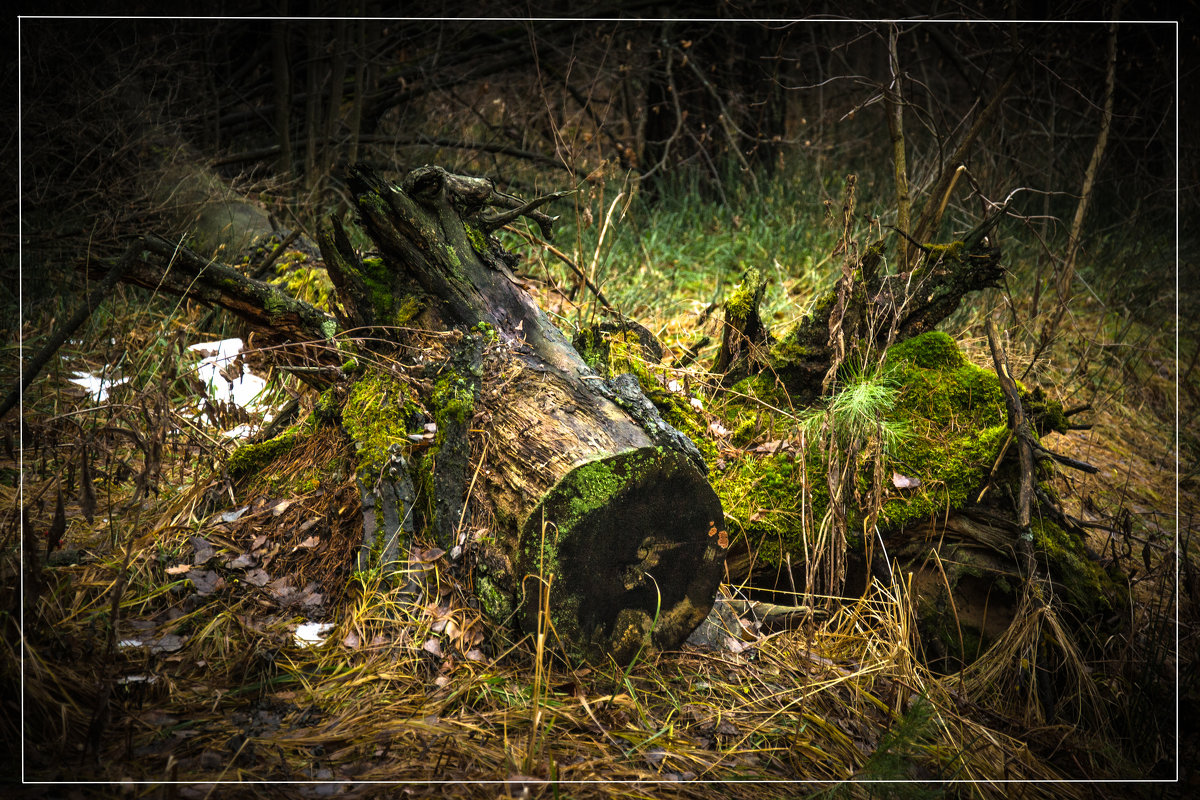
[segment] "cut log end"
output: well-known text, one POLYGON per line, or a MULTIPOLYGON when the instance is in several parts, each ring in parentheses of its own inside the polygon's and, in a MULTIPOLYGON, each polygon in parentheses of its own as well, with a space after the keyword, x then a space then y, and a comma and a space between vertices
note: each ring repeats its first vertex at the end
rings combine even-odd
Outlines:
POLYGON ((677 647, 708 614, 719 582, 728 541, 720 501, 704 477, 683 454, 657 447, 645 447, 588 462, 573 469, 548 491, 521 528, 519 574, 525 576, 521 622, 527 632, 537 632, 540 608, 545 607, 557 638, 572 661, 627 664, 647 645, 663 650, 677 647))

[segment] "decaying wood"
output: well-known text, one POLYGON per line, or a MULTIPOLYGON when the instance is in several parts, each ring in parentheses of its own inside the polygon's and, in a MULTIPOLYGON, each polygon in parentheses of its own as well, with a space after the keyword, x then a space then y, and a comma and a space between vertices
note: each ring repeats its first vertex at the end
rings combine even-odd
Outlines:
POLYGON ((336 219, 319 240, 342 304, 342 325, 384 331, 413 295, 421 295, 440 324, 464 333, 456 355, 437 376, 442 397, 454 387, 459 410, 469 408, 469 419, 439 421, 439 447, 432 466, 431 526, 447 550, 465 540, 465 531, 487 523, 487 536, 473 545, 475 581, 486 609, 498 622, 511 613, 525 632, 535 631, 543 608, 568 654, 578 659, 627 661, 647 645, 676 647, 709 612, 721 573, 725 540, 721 505, 705 478, 703 462, 691 441, 664 422, 631 375, 604 381, 583 360, 511 274, 515 261, 488 233, 517 214, 537 214, 535 207, 549 198, 524 204, 494 191, 489 182, 430 168, 415 170, 396 185, 361 167, 349 177, 363 231, 377 247, 381 262, 359 257, 336 219))
POLYGON ((768 373, 781 382, 796 403, 806 403, 823 393, 831 365, 839 364, 839 348, 857 340, 877 352, 891 344, 933 330, 957 309, 966 295, 998 284, 1003 274, 999 249, 990 243, 988 235, 1007 213, 1006 205, 992 211, 960 241, 941 246, 926 246, 913 268, 889 275, 882 269, 885 239, 866 247, 832 288, 818 298, 809 315, 777 337, 762 325, 757 308, 762 292, 754 292, 755 307, 748 313, 742 297, 725 304, 725 336, 735 344, 723 344, 713 368, 728 386, 754 373, 768 373), (732 347, 739 344, 757 356, 749 359, 731 357, 732 347), (746 320, 758 321, 748 326, 746 320))

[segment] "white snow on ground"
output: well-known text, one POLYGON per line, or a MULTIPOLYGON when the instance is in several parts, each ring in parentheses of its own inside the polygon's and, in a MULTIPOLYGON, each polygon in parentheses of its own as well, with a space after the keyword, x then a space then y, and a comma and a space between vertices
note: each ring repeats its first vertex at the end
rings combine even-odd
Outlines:
POLYGON ((201 382, 207 386, 213 399, 230 402, 251 412, 268 410, 256 402, 266 385, 264 380, 250 372, 249 367, 243 364, 241 370, 241 375, 231 382, 221 375, 221 370, 226 369, 240 353, 244 345, 241 339, 236 337, 215 342, 207 342, 190 345, 189 350, 211 353, 204 356, 197 368, 197 374, 201 382))
POLYGON ((106 379, 97 377, 85 372, 76 371, 72 373, 74 377, 70 378, 70 382, 83 388, 87 391, 89 397, 98 403, 107 400, 110 388, 127 383, 129 378, 114 379, 110 378, 106 379))
MULTIPOLYGON (((225 376, 235 371, 232 366, 245 345, 241 338, 236 338, 193 344, 188 349, 197 353, 201 358, 195 369, 196 376, 205 387, 211 400, 239 407, 252 414, 262 414, 264 424, 270 421, 276 408, 265 401, 266 380, 253 373, 247 365, 242 363, 240 373, 231 380, 225 376)), ((129 378, 97 377, 86 372, 74 371, 69 381, 86 391, 90 400, 97 403, 106 401, 112 388, 128 382, 129 378)), ((257 425, 240 424, 222 434, 228 438, 245 438, 257 431, 257 425)))
MULTIPOLYGON (((263 413, 263 423, 269 422, 273 415, 271 406, 259 401, 266 387, 264 379, 252 373, 247 365, 241 365, 241 374, 231 381, 221 374, 223 369, 228 374, 230 366, 244 347, 244 343, 239 337, 216 341, 193 344, 188 349, 201 353, 203 357, 196 369, 197 378, 207 387, 211 399, 238 406, 252 413, 263 413)), ((257 427, 243 424, 223 433, 227 438, 244 438, 253 434, 257 427)))
POLYGON ((324 643, 326 637, 333 627, 331 623, 306 622, 299 625, 295 633, 295 640, 296 644, 302 647, 316 646, 324 643))

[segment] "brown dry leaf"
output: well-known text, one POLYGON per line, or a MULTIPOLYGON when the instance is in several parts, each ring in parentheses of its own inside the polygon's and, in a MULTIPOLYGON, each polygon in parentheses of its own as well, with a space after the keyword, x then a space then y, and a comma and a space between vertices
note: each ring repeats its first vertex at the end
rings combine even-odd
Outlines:
POLYGON ((192 565, 188 564, 181 564, 166 568, 165 573, 168 575, 175 575, 187 573, 192 569, 192 565))
POLYGON ((255 566, 257 559, 253 554, 247 553, 241 553, 235 557, 226 561, 226 566, 231 569, 244 569, 255 566))
POLYGON ((288 596, 294 593, 295 591, 291 584, 291 580, 290 576, 285 575, 270 583, 268 588, 271 593, 276 599, 281 601, 288 596))
POLYGON ((168 653, 180 650, 183 646, 184 642, 183 638, 175 634, 165 634, 150 646, 150 653, 168 653))
POLYGON ((198 596, 205 596, 225 587, 225 580, 218 574, 210 570, 203 570, 191 569, 187 574, 188 579, 192 582, 198 596))
POLYGON ((244 575, 244 580, 254 586, 261 587, 267 584, 270 580, 269 575, 261 568, 255 568, 244 575))
POLYGON ((193 565, 200 565, 205 563, 214 556, 215 550, 212 544, 205 539, 199 536, 192 536, 188 539, 194 550, 193 565))
POLYGON ((416 550, 413 555, 413 560, 423 563, 430 563, 442 557, 446 552, 442 549, 437 547, 433 547, 426 550, 416 550))

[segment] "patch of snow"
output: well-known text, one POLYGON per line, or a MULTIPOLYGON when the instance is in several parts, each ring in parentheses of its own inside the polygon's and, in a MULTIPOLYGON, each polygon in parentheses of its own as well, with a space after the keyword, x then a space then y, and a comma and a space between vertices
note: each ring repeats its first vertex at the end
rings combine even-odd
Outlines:
POLYGON ((128 382, 129 378, 112 379, 99 378, 88 373, 75 371, 70 382, 85 389, 89 397, 98 403, 107 400, 110 389, 128 382))
POLYGON ((232 403, 249 411, 262 411, 266 409, 255 402, 266 388, 266 382, 258 376, 253 374, 245 364, 241 364, 241 373, 231 381, 220 373, 227 369, 245 346, 240 338, 235 337, 219 341, 199 343, 189 346, 189 350, 200 352, 203 357, 196 370, 198 378, 208 389, 210 396, 215 400, 232 403))
POLYGON ((319 646, 324 643, 325 638, 334 627, 332 623, 305 622, 298 626, 294 637, 295 643, 301 647, 319 646))

